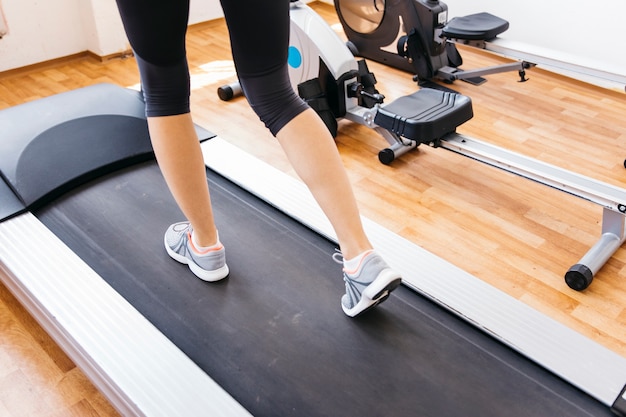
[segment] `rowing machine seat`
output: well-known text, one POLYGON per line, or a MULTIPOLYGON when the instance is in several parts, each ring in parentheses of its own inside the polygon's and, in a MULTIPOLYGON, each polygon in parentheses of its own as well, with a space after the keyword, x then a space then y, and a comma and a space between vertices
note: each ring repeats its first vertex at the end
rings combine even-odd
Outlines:
POLYGON ((509 28, 509 22, 505 20, 486 12, 484 12, 461 17, 456 17, 451 19, 443 29, 442 34, 448 38, 466 40, 487 40, 492 39, 505 31, 509 28))

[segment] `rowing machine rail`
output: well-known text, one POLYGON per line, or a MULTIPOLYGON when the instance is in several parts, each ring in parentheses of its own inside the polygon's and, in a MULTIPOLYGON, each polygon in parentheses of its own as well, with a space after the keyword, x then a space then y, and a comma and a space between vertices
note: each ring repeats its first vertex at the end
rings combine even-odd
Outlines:
POLYGON ((626 239, 625 228, 626 202, 626 190, 560 168, 504 149, 457 133, 453 133, 446 136, 435 145, 484 163, 565 192, 599 205, 603 208, 601 237, 582 258, 565 273, 565 281, 570 288, 579 291, 586 289, 591 283, 594 276, 623 243, 626 239))

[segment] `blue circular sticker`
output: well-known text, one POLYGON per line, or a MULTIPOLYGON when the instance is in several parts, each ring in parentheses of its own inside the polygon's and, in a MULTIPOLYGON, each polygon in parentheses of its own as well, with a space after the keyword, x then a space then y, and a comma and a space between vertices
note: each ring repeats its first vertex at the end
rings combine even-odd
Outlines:
POLYGON ((292 67, 294 68, 298 68, 302 63, 302 56, 300 52, 296 47, 292 46, 290 46, 288 50, 288 64, 292 67))

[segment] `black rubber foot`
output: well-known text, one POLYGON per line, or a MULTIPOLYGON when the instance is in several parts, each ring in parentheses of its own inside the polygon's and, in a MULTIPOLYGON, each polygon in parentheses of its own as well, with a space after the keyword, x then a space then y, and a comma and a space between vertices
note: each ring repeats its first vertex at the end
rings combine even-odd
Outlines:
POLYGON ((587 288, 591 283, 593 279, 593 272, 586 266, 581 264, 573 265, 565 275, 565 280, 568 286, 573 289, 577 291, 581 291, 587 288))
POLYGON ((378 153, 379 161, 385 165, 390 165, 393 160, 395 159, 395 155, 392 149, 387 148, 382 150, 378 153))
POLYGON ((217 92, 220 99, 224 101, 228 101, 234 98, 234 92, 232 88, 228 85, 226 85, 218 88, 217 92))

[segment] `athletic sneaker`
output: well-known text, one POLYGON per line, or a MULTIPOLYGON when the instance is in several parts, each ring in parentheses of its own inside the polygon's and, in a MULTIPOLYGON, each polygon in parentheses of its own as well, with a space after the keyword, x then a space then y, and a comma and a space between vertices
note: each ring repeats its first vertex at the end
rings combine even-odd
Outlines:
POLYGON ((229 270, 225 260, 225 249, 218 239, 218 244, 210 248, 203 251, 198 250, 194 245, 191 237, 192 229, 189 222, 180 222, 172 225, 167 229, 164 238, 164 242, 167 252, 172 258, 181 263, 187 264, 192 272, 198 277, 203 280, 212 282, 220 280, 228 276, 229 270))
MULTIPOLYGON (((349 271, 344 267, 343 273, 345 283, 346 291, 341 300, 343 310, 346 315, 353 317, 363 313, 379 304, 388 298, 389 294, 400 285, 401 281, 400 275, 389 267, 379 254, 374 251, 368 251, 362 258, 358 266, 355 270, 349 271)), ((336 253, 333 257, 336 261, 341 262, 338 257, 341 253, 336 253)))

